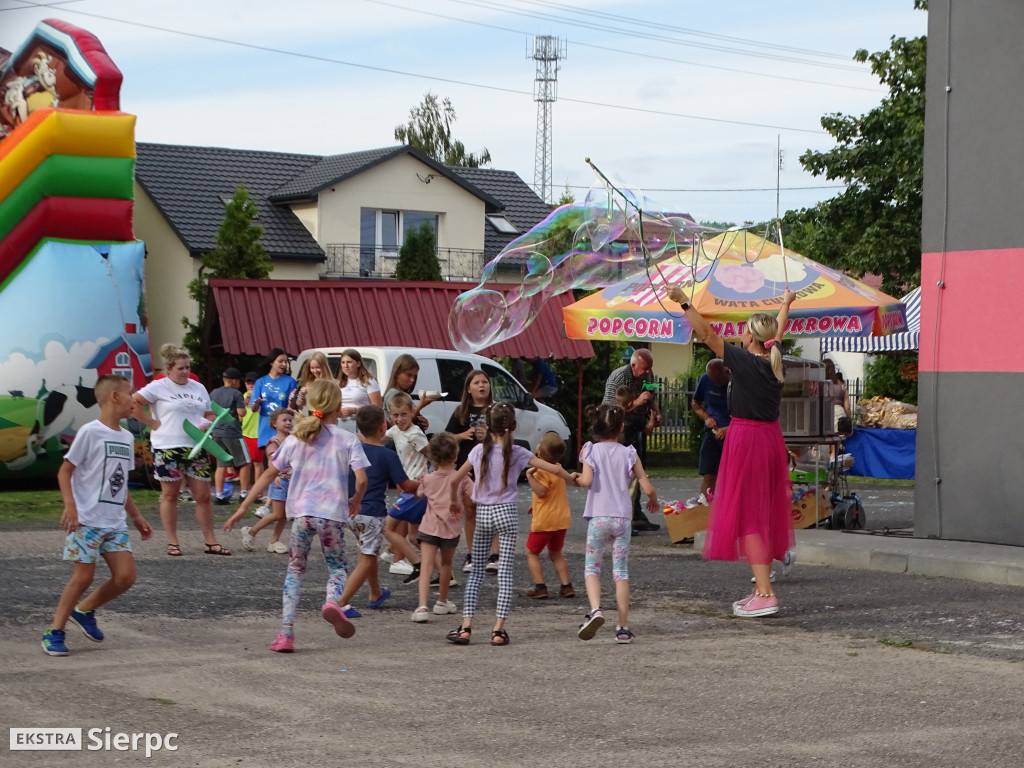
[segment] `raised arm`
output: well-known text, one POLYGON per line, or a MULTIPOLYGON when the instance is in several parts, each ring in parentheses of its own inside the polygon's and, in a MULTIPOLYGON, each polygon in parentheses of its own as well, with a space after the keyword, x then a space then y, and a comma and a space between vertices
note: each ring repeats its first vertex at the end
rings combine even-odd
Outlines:
POLYGON ((776 343, 781 343, 788 323, 789 309, 790 305, 794 302, 797 297, 795 292, 787 288, 784 292, 783 297, 784 303, 777 316, 778 330, 775 339, 776 343))
POLYGON ((672 285, 667 292, 668 298, 679 303, 691 325, 694 333, 698 340, 710 347, 717 357, 723 357, 725 343, 724 339, 715 332, 699 312, 690 305, 683 289, 677 285, 672 285))

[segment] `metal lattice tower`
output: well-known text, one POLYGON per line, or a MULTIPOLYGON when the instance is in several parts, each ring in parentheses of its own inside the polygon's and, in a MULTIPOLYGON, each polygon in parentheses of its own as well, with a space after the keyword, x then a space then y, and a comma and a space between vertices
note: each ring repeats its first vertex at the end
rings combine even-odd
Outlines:
POLYGON ((565 43, 554 36, 534 36, 532 55, 528 53, 528 58, 532 58, 537 62, 534 93, 534 98, 538 105, 535 156, 534 190, 547 203, 553 203, 552 154, 552 104, 557 98, 557 77, 560 67, 558 62, 566 57, 565 43))

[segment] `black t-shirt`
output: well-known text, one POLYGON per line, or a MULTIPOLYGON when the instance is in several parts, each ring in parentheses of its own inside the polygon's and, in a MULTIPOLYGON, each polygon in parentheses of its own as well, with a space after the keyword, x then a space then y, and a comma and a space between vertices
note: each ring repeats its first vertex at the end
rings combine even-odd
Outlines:
POLYGON ((767 359, 751 353, 740 347, 726 343, 723 356, 725 364, 733 373, 729 388, 729 409, 732 417, 758 421, 778 421, 783 383, 777 380, 767 359))
MULTIPOLYGON (((457 416, 457 412, 453 412, 445 429, 449 433, 454 435, 464 432, 471 427, 486 426, 485 415, 484 413, 486 406, 477 406, 470 404, 467 419, 460 420, 457 416)), ((468 454, 477 443, 476 439, 470 439, 458 441, 459 449, 455 467, 461 467, 468 458, 468 454)))

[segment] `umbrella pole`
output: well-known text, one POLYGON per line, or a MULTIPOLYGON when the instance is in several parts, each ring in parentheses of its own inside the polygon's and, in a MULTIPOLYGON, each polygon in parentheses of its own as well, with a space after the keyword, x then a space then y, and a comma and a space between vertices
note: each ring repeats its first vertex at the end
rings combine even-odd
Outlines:
MULTIPOLYGON (((574 448, 578 457, 580 451, 583 432, 582 429, 582 415, 584 407, 583 402, 583 394, 584 364, 582 358, 577 358, 578 390, 577 421, 577 444, 574 448)), ((579 467, 578 458, 575 466, 579 467)))

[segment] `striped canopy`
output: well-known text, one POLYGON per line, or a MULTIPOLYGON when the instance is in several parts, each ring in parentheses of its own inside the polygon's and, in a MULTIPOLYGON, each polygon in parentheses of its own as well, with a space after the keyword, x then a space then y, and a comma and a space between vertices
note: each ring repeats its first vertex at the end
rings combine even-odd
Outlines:
POLYGON ((918 350, 919 345, 920 313, 920 288, 918 287, 902 298, 901 302, 905 305, 908 331, 884 336, 848 337, 838 337, 822 338, 819 343, 822 354, 831 351, 871 353, 894 351, 918 350))

